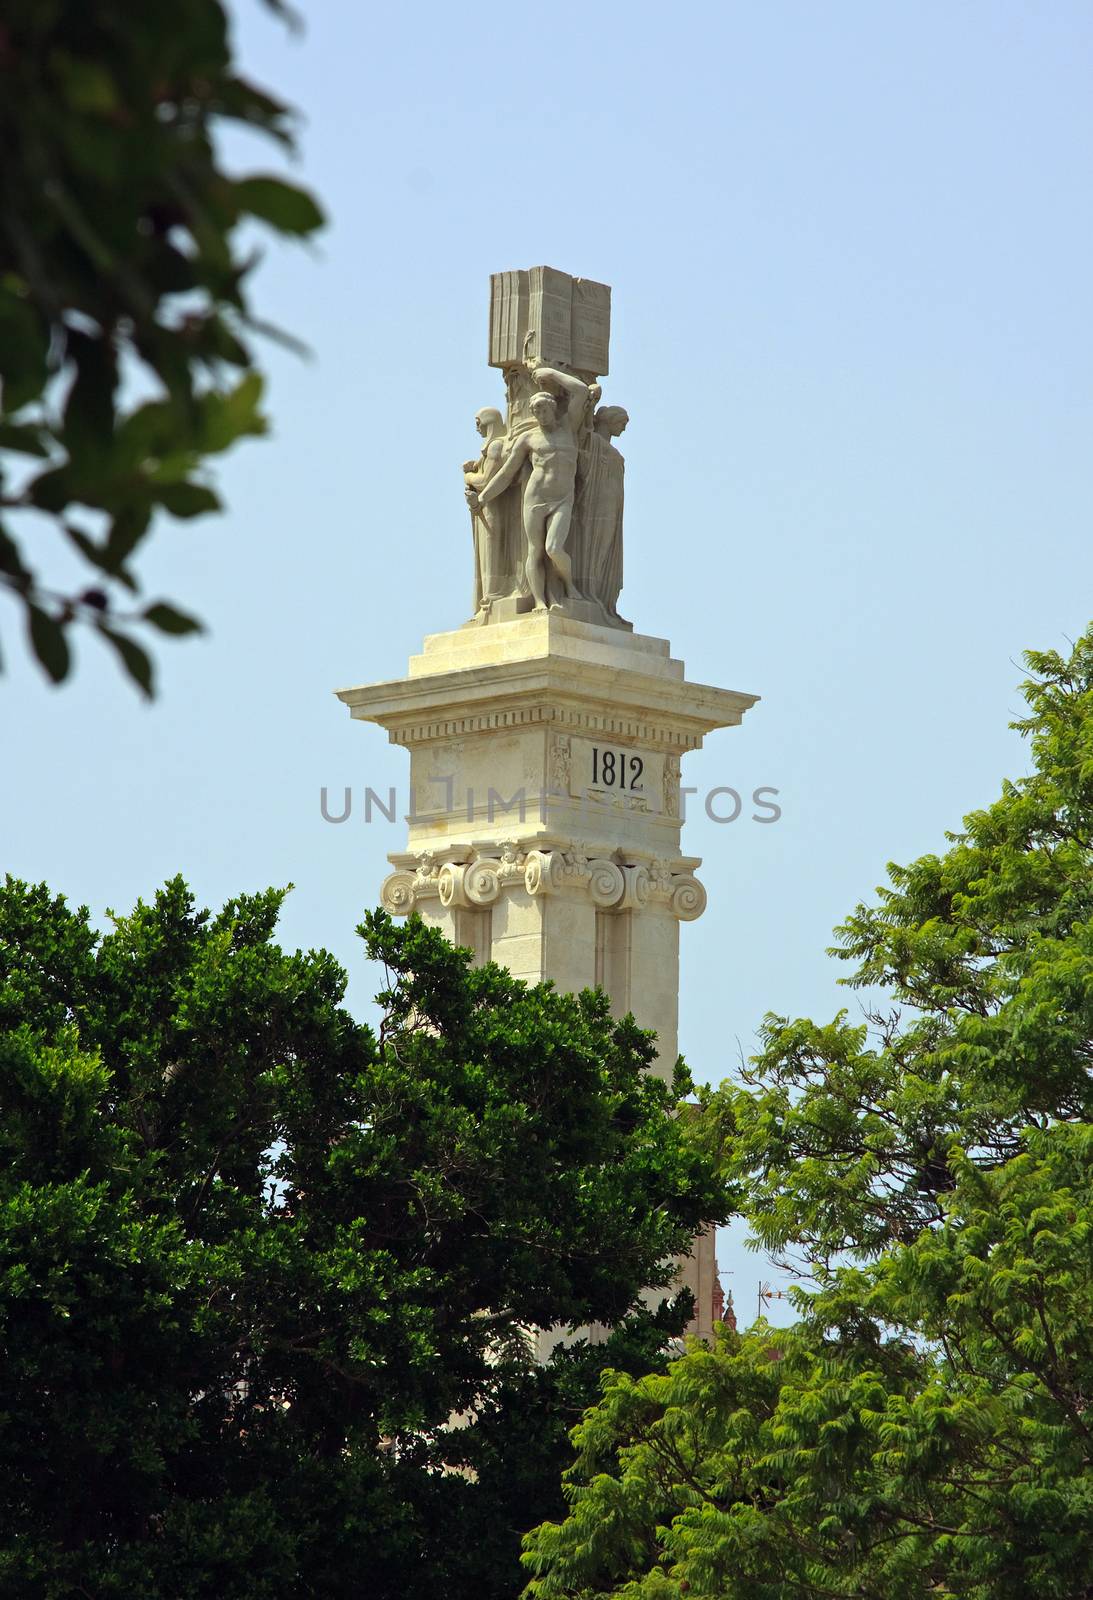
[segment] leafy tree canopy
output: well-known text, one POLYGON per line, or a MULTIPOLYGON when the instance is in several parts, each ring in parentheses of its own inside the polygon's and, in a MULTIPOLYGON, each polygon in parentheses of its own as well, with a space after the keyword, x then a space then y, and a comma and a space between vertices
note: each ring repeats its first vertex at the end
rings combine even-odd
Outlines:
POLYGON ((8 0, 0 20, 0 444, 0 585, 24 612, 30 647, 53 683, 63 681, 71 666, 69 634, 80 623, 100 637, 143 692, 152 693, 153 665, 138 634, 185 635, 200 625, 165 600, 143 604, 134 558, 159 514, 188 519, 220 508, 205 469, 214 456, 245 436, 266 431, 250 336, 261 327, 250 307, 246 283, 256 257, 242 253, 241 224, 255 218, 283 235, 310 236, 322 223, 320 210, 308 193, 269 174, 231 176, 217 154, 216 132, 234 123, 254 130, 292 151, 292 121, 287 108, 240 76, 233 62, 226 13, 219 0, 172 0, 171 5, 134 5, 124 0, 8 0), (83 584, 62 593, 49 584, 49 540, 60 536, 87 575, 83 584))
POLYGON ((863 1026, 766 1018, 762 1050, 740 1084, 727 1084, 706 1099, 704 1136, 746 1192, 745 1214, 762 1245, 793 1257, 809 1276, 793 1329, 722 1333, 714 1349, 693 1348, 662 1377, 609 1376, 603 1400, 576 1430, 577 1457, 568 1474, 569 1517, 529 1536, 525 1557, 534 1597, 624 1595, 631 1600, 792 1600, 849 1597, 864 1600, 1076 1600, 1093 1595, 1093 875, 1093 630, 1069 656, 1029 654, 1028 717, 1017 725, 1031 742, 1032 771, 971 817, 944 854, 894 868, 877 904, 859 907, 840 931, 837 954, 856 962, 852 985, 887 987, 896 1008, 863 1026))
POLYGON ((360 929, 367 951, 389 971, 377 1036, 342 1009, 344 974, 327 953, 287 954, 272 941, 282 893, 242 897, 209 916, 178 879, 100 936, 58 897, 9 879, 0 896, 0 1595, 40 1600, 315 1595, 512 1595, 519 1587, 519 1533, 562 1506, 558 1484, 567 1431, 595 1396, 600 1351, 579 1340, 540 1369, 529 1354, 529 1328, 614 1323, 606 1359, 643 1372, 687 1319, 689 1296, 645 1309, 640 1290, 669 1283, 668 1258, 727 1208, 723 1184, 674 1111, 687 1083, 681 1068, 673 1088, 648 1073, 652 1037, 610 1017, 603 997, 529 989, 494 966, 476 970, 435 931, 371 914, 360 929))

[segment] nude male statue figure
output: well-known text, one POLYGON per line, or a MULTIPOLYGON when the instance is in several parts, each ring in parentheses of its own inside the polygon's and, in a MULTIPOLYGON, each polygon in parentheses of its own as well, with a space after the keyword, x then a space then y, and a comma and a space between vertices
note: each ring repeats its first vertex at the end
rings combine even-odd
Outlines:
POLYGON ((587 414, 590 397, 589 385, 573 376, 533 362, 528 364, 539 390, 528 403, 535 424, 516 438, 502 465, 480 492, 467 495, 472 511, 489 503, 512 483, 527 460, 532 468, 524 490, 522 512, 528 553, 526 571, 536 610, 547 609, 547 583, 553 571, 566 598, 580 598, 573 583, 571 556, 565 547, 572 519, 580 430, 587 414), (563 411, 558 396, 568 402, 563 411))

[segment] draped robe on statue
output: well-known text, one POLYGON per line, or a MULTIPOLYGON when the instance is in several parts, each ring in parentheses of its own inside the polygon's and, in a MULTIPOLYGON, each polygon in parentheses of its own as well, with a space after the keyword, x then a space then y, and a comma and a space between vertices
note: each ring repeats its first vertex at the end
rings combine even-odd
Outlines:
POLYGON ((616 622, 623 622, 616 611, 623 580, 623 538, 624 457, 603 434, 592 429, 581 451, 577 502, 574 556, 576 585, 582 595, 602 605, 607 617, 616 622))
MULTIPOLYGON (((526 593, 525 546, 521 508, 523 482, 522 477, 483 510, 471 513, 475 560, 473 615, 477 614, 486 602, 526 593), (486 559, 487 543, 492 543, 492 562, 486 559), (493 525, 493 532, 486 527, 487 514, 493 525), (487 568, 491 579, 487 592, 486 572, 487 568)), ((485 465, 484 451, 479 470, 485 465)))

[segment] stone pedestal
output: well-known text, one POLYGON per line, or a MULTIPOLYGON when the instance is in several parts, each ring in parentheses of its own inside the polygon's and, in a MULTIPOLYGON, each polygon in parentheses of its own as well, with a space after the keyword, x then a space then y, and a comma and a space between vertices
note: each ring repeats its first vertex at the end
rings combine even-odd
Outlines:
MULTIPOLYGON (((639 1024, 658 1033, 658 1071, 670 1078, 677 1053, 679 929, 705 909, 706 894, 694 873, 700 861, 680 853, 680 760, 714 729, 737 725, 757 697, 689 682, 666 641, 548 611, 430 636, 402 679, 338 691, 353 718, 377 723, 411 753, 411 792, 407 850, 390 856, 394 869, 382 887, 383 904, 396 915, 415 910, 482 961, 492 959, 531 984, 550 977, 564 991, 600 985, 620 1016, 631 1010, 639 1024)), ((682 1272, 700 1307, 694 1330, 708 1335, 712 1317, 713 1236, 703 1235, 682 1272)))

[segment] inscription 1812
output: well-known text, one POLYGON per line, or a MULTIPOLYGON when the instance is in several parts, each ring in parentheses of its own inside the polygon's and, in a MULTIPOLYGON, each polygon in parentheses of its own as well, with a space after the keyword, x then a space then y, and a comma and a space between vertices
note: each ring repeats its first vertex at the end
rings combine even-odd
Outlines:
POLYGON ((592 745, 592 787, 615 788, 632 792, 641 792, 643 788, 644 758, 640 755, 592 745))
POLYGON ((599 739, 575 737, 570 740, 571 752, 568 792, 575 797, 588 797, 628 809, 659 813, 665 809, 665 753, 649 749, 636 749, 631 745, 610 744, 599 739))

